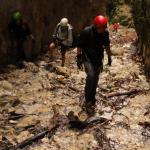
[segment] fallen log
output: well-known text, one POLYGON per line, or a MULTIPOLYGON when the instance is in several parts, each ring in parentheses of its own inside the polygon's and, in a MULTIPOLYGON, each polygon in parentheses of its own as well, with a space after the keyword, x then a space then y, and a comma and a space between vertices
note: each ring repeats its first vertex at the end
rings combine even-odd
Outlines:
POLYGON ((145 128, 149 128, 150 130, 150 122, 144 121, 146 122, 139 122, 139 125, 144 127, 145 128))
POLYGON ((9 146, 10 147, 12 147, 13 144, 5 137, 3 135, 2 138, 0 141, 0 150, 10 150, 9 146))
POLYGON ((88 128, 89 128, 95 125, 100 123, 101 124, 102 124, 107 121, 109 121, 107 119, 100 117, 95 117, 97 118, 93 117, 95 118, 90 118, 84 121, 82 121, 77 117, 79 116, 74 115, 74 112, 72 111, 70 111, 67 117, 68 117, 69 122, 71 130, 72 129, 82 130, 88 128))
POLYGON ((45 69, 49 71, 50 72, 55 72, 56 74, 64 76, 66 78, 68 78, 69 77, 71 73, 70 69, 69 69, 66 67, 57 66, 56 64, 51 64, 53 63, 49 64, 46 66, 45 65, 45 69))
POLYGON ((75 92, 79 92, 79 90, 71 86, 68 87, 68 88, 75 92))
POLYGON ((107 95, 105 96, 108 98, 115 97, 116 96, 120 96, 127 95, 128 96, 142 92, 146 92, 150 91, 150 89, 145 89, 147 90, 143 89, 145 90, 137 89, 131 89, 133 90, 122 92, 114 92, 110 93, 107 95))
POLYGON ((107 120, 103 122, 102 123, 100 119, 99 121, 94 123, 95 124, 91 124, 81 131, 78 135, 79 136, 92 130, 93 130, 93 127, 96 128, 94 127, 98 125, 98 128, 104 128, 102 127, 108 124, 110 120, 107 120))
MULTIPOLYGON (((70 123, 70 128, 75 129, 81 130, 91 127, 95 124, 99 124, 100 123, 102 124, 107 123, 105 122, 109 120, 107 120, 104 118, 99 118, 89 119, 84 121, 80 121, 80 120, 76 115, 75 117, 74 112, 71 111, 68 115, 69 125, 70 123)), ((58 123, 57 125, 56 121, 57 122, 56 120, 54 124, 56 124, 53 128, 49 129, 47 129, 29 138, 14 146, 9 149, 14 150, 21 149, 27 146, 32 144, 32 143, 37 141, 43 138, 44 138, 47 134, 49 139, 54 135, 59 127, 61 127, 62 123, 58 123)), ((56 115, 54 116, 57 118, 59 118, 56 115)), ((56 114, 56 112, 53 113, 56 114)))
POLYGON ((66 68, 58 66, 52 66, 55 68, 55 72, 59 75, 61 75, 67 78, 69 77, 71 73, 69 69, 65 67, 66 68))
POLYGON ((27 139, 20 143, 14 146, 11 150, 14 150, 21 149, 27 146, 27 145, 31 145, 32 143, 37 141, 45 137, 45 135, 49 134, 47 135, 50 135, 47 137, 51 138, 56 132, 59 126, 60 125, 56 125, 56 126, 49 130, 48 129, 39 133, 28 139, 27 139))
POLYGON ((9 115, 8 120, 18 120, 26 115, 22 114, 15 113, 15 111, 12 112, 10 112, 9 115))
POLYGON ((19 128, 15 128, 16 132, 18 132, 18 133, 26 130, 30 130, 36 127, 34 126, 36 125, 29 125, 19 128))

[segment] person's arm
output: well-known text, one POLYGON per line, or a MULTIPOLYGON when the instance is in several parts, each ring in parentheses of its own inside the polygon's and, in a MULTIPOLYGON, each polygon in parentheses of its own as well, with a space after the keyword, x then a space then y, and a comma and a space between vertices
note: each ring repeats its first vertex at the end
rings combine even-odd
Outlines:
POLYGON ((111 57, 112 53, 111 52, 110 46, 106 46, 105 49, 108 56, 109 57, 111 57))
POLYGON ((85 45, 86 39, 85 41, 86 38, 84 30, 83 32, 82 30, 77 40, 77 65, 79 69, 82 69, 82 62, 83 64, 82 55, 82 51, 85 45))
POLYGON ((12 21, 10 21, 7 27, 8 33, 8 39, 9 37, 8 46, 11 50, 12 49, 14 41, 14 34, 13 25, 12 21))
POLYGON ((77 60, 77 65, 78 69, 82 69, 83 67, 82 66, 83 62, 82 55, 82 49, 78 47, 77 48, 77 53, 76 60, 77 58, 76 62, 77 60))
POLYGON ((7 27, 8 31, 9 37, 12 39, 14 35, 14 22, 10 21, 7 27))
POLYGON ((35 42, 35 38, 33 34, 31 32, 30 37, 33 42, 35 42))
POLYGON ((105 49, 108 56, 108 65, 111 66, 112 60, 111 55, 112 55, 111 51, 110 46, 106 46, 105 49))
POLYGON ((82 50, 84 49, 86 42, 86 34, 84 30, 83 29, 78 37, 77 42, 77 55, 82 54, 82 50))
POLYGON ((109 32, 106 30, 103 43, 107 54, 108 56, 108 65, 111 66, 112 60, 111 55, 112 57, 112 51, 111 53, 110 45, 109 32))
POLYGON ((25 29, 27 37, 28 35, 32 41, 33 42, 35 42, 35 38, 32 32, 31 31, 31 30, 27 22, 23 22, 23 28, 25 29))
POLYGON ((66 43, 68 43, 69 46, 72 46, 73 40, 73 32, 71 28, 68 30, 68 40, 67 38, 66 43))

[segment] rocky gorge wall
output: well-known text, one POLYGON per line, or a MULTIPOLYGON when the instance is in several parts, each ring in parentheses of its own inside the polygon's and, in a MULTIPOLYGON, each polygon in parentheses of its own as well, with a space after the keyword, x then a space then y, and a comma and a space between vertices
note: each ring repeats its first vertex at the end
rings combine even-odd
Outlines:
POLYGON ((107 3, 109 0, 76 0, 0 0, 0 64, 9 63, 13 59, 12 54, 12 50, 9 49, 9 42, 7 30, 7 25, 12 12, 15 10, 20 10, 23 14, 24 19, 28 22, 35 37, 36 42, 33 51, 34 54, 38 54, 41 51, 47 50, 47 46, 48 40, 53 31, 55 26, 62 17, 68 17, 70 21, 70 22, 74 27, 76 32, 77 32, 81 29, 84 24, 88 24, 92 17, 96 15, 97 14, 105 14, 105 7, 107 3))
POLYGON ((136 31, 138 35, 138 51, 139 53, 143 58, 145 66, 145 71, 149 76, 150 74, 150 8, 150 0, 133 0, 132 3, 133 13, 133 17, 136 31))
POLYGON ((24 19, 28 22, 33 33, 36 41, 33 50, 32 48, 33 54, 39 54, 39 52, 47 50, 47 44, 50 37, 53 31, 55 26, 62 17, 68 17, 71 23, 74 27, 76 32, 79 32, 84 25, 89 24, 93 16, 100 14, 105 14, 107 9, 108 14, 111 22, 116 21, 121 21, 124 25, 128 24, 130 26, 132 21, 131 17, 130 8, 126 6, 132 4, 132 11, 134 23, 138 37, 138 50, 144 60, 145 66, 145 71, 150 74, 150 27, 149 29, 150 21, 150 9, 149 11, 150 4, 150 0, 85 0, 54 0, 0 0, 0 65, 11 63, 13 59, 12 55, 13 51, 9 47, 10 43, 8 38, 7 27, 11 13, 16 10, 20 10, 23 14, 24 19), (109 7, 105 7, 109 2, 109 7))

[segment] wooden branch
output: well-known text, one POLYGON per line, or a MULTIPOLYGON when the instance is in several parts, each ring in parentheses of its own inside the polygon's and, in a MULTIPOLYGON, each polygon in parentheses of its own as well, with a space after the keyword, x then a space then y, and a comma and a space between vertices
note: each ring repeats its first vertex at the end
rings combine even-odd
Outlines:
POLYGON ((127 95, 128 96, 139 93, 140 92, 145 92, 150 91, 150 89, 145 90, 133 89, 132 90, 123 92, 114 92, 110 93, 107 95, 105 96, 108 98, 112 97, 119 96, 127 95))
MULTIPOLYGON (((76 92, 78 92, 80 91, 76 88, 71 86, 68 86, 69 89, 76 92)), ((64 81, 60 80, 57 79, 58 82, 63 85, 67 85, 66 84, 64 81)))
POLYGON ((67 68, 63 68, 59 66, 54 66, 55 70, 55 72, 59 75, 61 75, 67 78, 71 75, 69 74, 71 74, 69 69, 67 68))
POLYGON ((82 130, 86 128, 89 128, 95 125, 100 123, 101 124, 105 122, 106 120, 107 122, 107 119, 99 117, 97 118, 93 117, 95 118, 90 118, 84 121, 82 121, 77 117, 79 116, 74 115, 74 112, 72 111, 70 111, 68 115, 69 125, 70 123, 70 128, 75 129, 82 130))
POLYGON ((71 86, 69 86, 69 89, 73 90, 71 91, 79 92, 79 90, 78 89, 71 86))
POLYGON ((28 139, 27 139, 13 147, 12 150, 22 149, 23 148, 27 146, 27 145, 31 145, 32 143, 37 141, 45 137, 45 135, 49 134, 50 139, 55 133, 56 133, 57 129, 59 126, 60 125, 56 125, 56 126, 49 130, 48 129, 39 133, 28 139))
POLYGON ((80 136, 85 133, 90 131, 93 130, 93 127, 96 128, 94 127, 98 125, 98 128, 101 128, 107 124, 109 124, 107 123, 111 120, 106 120, 106 121, 101 123, 101 122, 94 123, 94 124, 89 126, 79 133, 78 136, 80 136))

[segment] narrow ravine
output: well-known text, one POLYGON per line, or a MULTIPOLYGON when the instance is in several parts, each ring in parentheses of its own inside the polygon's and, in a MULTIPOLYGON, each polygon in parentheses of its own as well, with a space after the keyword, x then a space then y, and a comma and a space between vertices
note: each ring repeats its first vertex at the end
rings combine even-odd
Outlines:
POLYGON ((106 65, 106 60, 104 60, 104 70, 100 77, 99 85, 97 91, 96 115, 92 118, 101 117, 106 119, 103 123, 96 123, 89 127, 82 130, 70 129, 70 125, 67 117, 69 112, 72 111, 83 121, 88 118, 81 108, 80 104, 84 96, 85 75, 84 71, 77 70, 75 58, 76 56, 76 51, 75 49, 68 52, 66 66, 64 67, 60 67, 60 55, 57 51, 54 62, 49 62, 49 59, 47 55, 41 56, 35 63, 24 62, 24 66, 20 68, 10 65, 6 68, 2 70, 3 72, 0 76, 0 150, 12 149, 11 147, 47 129, 54 127, 58 115, 61 125, 50 139, 47 135, 41 139, 21 149, 26 150, 148 150, 150 146, 150 86, 144 74, 142 63, 136 53, 136 48, 135 44, 136 36, 135 30, 131 28, 121 27, 117 33, 110 31, 111 39, 111 47, 113 54, 113 62, 111 68, 106 65))

